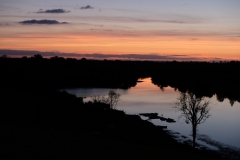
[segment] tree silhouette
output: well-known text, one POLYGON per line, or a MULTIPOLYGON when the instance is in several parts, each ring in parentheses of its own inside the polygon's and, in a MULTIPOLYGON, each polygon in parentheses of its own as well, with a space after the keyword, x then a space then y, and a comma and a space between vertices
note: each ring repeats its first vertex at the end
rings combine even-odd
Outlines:
POLYGON ((102 96, 96 95, 91 96, 91 99, 93 103, 104 103, 109 105, 110 109, 115 109, 115 108, 117 104, 120 99, 120 97, 121 95, 112 90, 110 90, 107 97, 106 96, 102 96))
POLYGON ((43 59, 42 55, 38 54, 37 54, 33 56, 33 58, 38 59, 43 59))
POLYGON ((1 58, 10 58, 10 57, 4 54, 1 56, 0 57, 1 58))
POLYGON ((177 98, 177 102, 175 104, 174 108, 178 109, 177 110, 182 112, 181 116, 178 118, 184 117, 187 124, 190 122, 192 123, 193 143, 193 148, 195 148, 195 142, 197 130, 197 125, 205 122, 207 118, 211 117, 210 116, 209 112, 210 110, 210 106, 209 108, 210 101, 205 100, 205 98, 203 97, 198 97, 192 93, 187 93, 181 92, 179 98, 177 98))
POLYGON ((120 99, 120 94, 119 94, 112 90, 110 90, 108 94, 109 104, 110 104, 110 108, 114 109, 115 108, 117 104, 120 99))
POLYGON ((94 103, 103 103, 108 104, 108 100, 109 101, 107 97, 98 95, 95 95, 91 96, 91 101, 94 103))

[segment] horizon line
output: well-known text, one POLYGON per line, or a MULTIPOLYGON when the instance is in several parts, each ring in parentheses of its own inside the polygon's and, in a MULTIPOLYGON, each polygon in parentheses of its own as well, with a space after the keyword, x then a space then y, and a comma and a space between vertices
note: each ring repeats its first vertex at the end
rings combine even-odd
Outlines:
POLYGON ((196 54, 192 55, 186 54, 160 54, 156 53, 140 54, 132 53, 126 54, 122 54, 102 53, 70 53, 54 51, 47 51, 27 50, 20 50, 4 49, 0 49, 0 56, 1 56, 5 55, 10 57, 11 58, 18 58, 26 56, 26 57, 30 57, 39 54, 43 57, 46 58, 56 57, 71 58, 79 59, 83 58, 95 60, 120 60, 141 61, 203 61, 239 61, 239 59, 228 59, 217 57, 201 57, 201 54, 196 54))

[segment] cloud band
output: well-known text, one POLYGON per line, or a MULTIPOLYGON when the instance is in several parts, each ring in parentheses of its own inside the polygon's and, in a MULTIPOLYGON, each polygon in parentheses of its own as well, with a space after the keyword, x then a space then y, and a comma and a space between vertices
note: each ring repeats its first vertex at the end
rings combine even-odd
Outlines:
POLYGON ((44 11, 40 9, 38 12, 35 13, 48 13, 55 14, 64 13, 68 13, 71 11, 67 11, 63 9, 56 9, 46 10, 44 11))
POLYGON ((151 54, 106 54, 94 53, 90 54, 74 53, 70 53, 50 52, 42 52, 36 51, 16 50, 0 50, 0 55, 4 55, 17 57, 26 56, 32 56, 37 54, 41 54, 44 57, 51 57, 58 56, 68 58, 66 57, 73 58, 84 58, 82 57, 93 59, 113 59, 132 60, 142 60, 161 61, 171 61, 175 60, 180 61, 200 61, 217 60, 219 61, 223 59, 219 58, 216 58, 218 57, 212 58, 201 58, 197 57, 200 55, 187 55, 177 54, 171 55, 151 54))
POLYGON ((42 20, 38 20, 32 19, 34 20, 27 20, 19 22, 17 23, 25 25, 41 24, 53 25, 60 24, 69 24, 66 22, 59 22, 55 20, 48 20, 46 19, 42 20))

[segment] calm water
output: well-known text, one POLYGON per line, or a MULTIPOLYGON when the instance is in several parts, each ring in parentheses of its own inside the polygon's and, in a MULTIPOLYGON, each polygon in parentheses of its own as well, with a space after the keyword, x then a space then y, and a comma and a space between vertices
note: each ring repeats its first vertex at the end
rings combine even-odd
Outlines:
MULTIPOLYGON (((143 79, 144 82, 140 82, 135 87, 128 90, 116 89, 115 91, 121 95, 121 99, 117 105, 117 109, 122 110, 129 114, 150 113, 157 113, 167 118, 171 118, 176 120, 176 123, 169 123, 162 121, 158 120, 152 120, 150 121, 156 125, 167 126, 169 130, 180 133, 180 134, 190 138, 191 133, 192 131, 191 124, 186 124, 183 118, 179 119, 181 112, 177 112, 173 107, 179 95, 179 92, 170 87, 165 88, 162 90, 158 87, 151 83, 151 78, 143 79)), ((206 120, 205 123, 198 125, 198 135, 206 135, 212 140, 219 143, 228 145, 240 148, 240 103, 236 102, 231 106, 228 99, 225 99, 224 102, 218 102, 215 96, 210 99, 211 103, 210 105, 211 107, 210 113, 211 117, 206 120)), ((105 89, 89 88, 87 89, 79 88, 77 89, 69 89, 67 90, 69 93, 77 95, 79 97, 88 97, 94 95, 107 95, 110 89, 105 89)), ((205 143, 198 140, 197 142, 206 145, 205 143)), ((209 147, 215 148, 214 147, 207 145, 209 147)), ((143 119, 147 118, 142 117, 143 119)))

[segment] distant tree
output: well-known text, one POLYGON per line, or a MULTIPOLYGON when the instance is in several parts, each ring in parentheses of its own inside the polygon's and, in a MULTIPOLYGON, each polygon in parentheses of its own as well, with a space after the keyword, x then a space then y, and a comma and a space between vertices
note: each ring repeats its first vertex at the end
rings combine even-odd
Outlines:
POLYGON ((179 98, 177 98, 177 102, 175 104, 174 108, 178 109, 177 110, 182 112, 180 118, 183 117, 185 118, 185 122, 188 124, 190 122, 192 123, 193 141, 193 148, 195 148, 195 142, 197 131, 197 125, 205 122, 207 118, 211 117, 210 116, 209 112, 210 110, 210 106, 209 108, 210 101, 205 100, 204 97, 198 97, 192 93, 185 93, 181 92, 179 98))
POLYGON ((52 56, 54 57, 50 57, 50 59, 58 59, 60 57, 56 56, 52 56))
POLYGON ((235 101, 235 99, 231 98, 229 98, 230 104, 232 107, 234 105, 235 101))
POLYGON ((220 97, 222 96, 217 94, 217 96, 216 97, 219 102, 223 102, 225 98, 224 97, 220 97))
POLYGON ((10 58, 10 57, 4 54, 1 56, 0 57, 1 58, 10 58))
POLYGON ((33 58, 38 59, 43 59, 43 57, 39 54, 37 54, 33 56, 33 58))
POLYGON ((66 60, 73 61, 77 61, 77 59, 75 58, 66 58, 66 60))
POLYGON ((49 58, 52 60, 64 60, 64 57, 54 56, 49 58))

